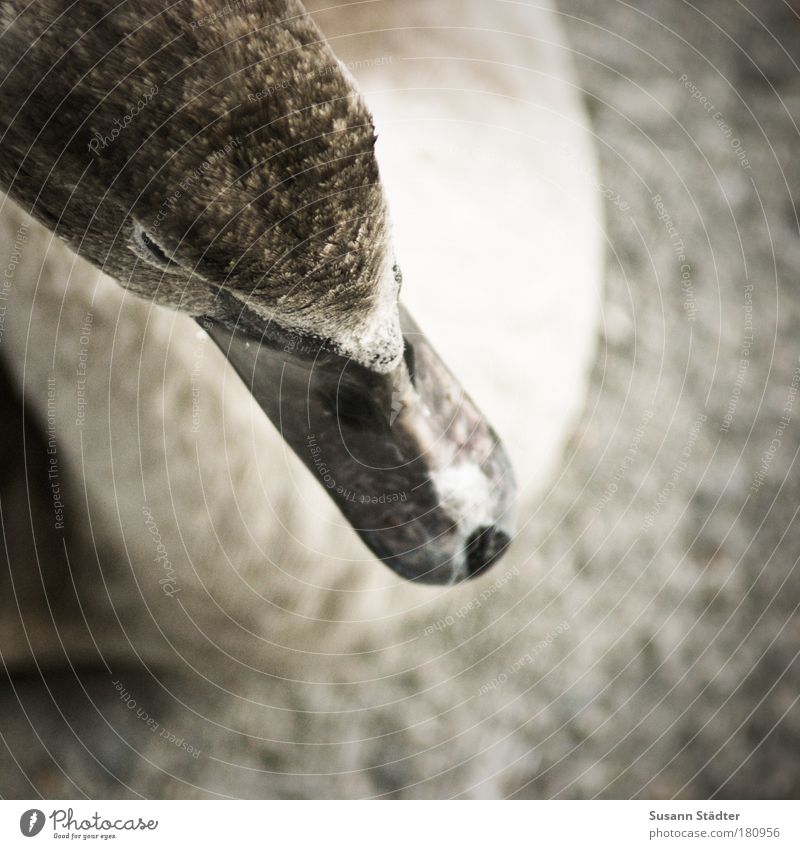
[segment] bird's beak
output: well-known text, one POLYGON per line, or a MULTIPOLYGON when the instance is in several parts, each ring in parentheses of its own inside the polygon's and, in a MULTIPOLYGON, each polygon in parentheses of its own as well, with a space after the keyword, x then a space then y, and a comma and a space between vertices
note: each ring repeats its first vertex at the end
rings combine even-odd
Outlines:
POLYGON ((500 557, 513 536, 516 490, 510 463, 498 437, 451 374, 407 312, 401 306, 401 324, 405 345, 404 359, 388 374, 379 374, 334 353, 317 340, 289 334, 241 309, 232 320, 202 318, 201 324, 219 346, 285 440, 323 486, 370 550, 403 577, 423 583, 452 584, 481 573, 500 557))

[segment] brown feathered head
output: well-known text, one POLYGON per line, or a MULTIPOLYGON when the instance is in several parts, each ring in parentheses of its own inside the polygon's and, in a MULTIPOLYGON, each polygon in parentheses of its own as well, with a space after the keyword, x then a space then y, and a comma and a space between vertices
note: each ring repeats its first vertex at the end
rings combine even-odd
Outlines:
POLYGON ((387 239, 387 218, 374 151, 375 131, 365 103, 309 16, 294 2, 255 0, 224 6, 205 0, 166 5, 158 0, 137 0, 115 6, 89 0, 76 4, 58 0, 5 1, 0 121, 5 151, 0 161, 0 181, 24 206, 70 244, 134 292, 196 314, 216 314, 219 287, 285 327, 328 338, 341 353, 386 370, 397 362, 402 346, 392 308, 399 281, 387 239))

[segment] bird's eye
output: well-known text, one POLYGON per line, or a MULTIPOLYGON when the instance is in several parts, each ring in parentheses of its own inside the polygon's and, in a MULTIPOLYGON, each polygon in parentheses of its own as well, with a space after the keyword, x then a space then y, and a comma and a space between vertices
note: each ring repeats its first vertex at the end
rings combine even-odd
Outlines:
POLYGON ((179 271, 179 265, 171 257, 166 249, 149 233, 139 224, 135 221, 129 243, 131 248, 140 258, 162 270, 171 271, 179 271))
POLYGON ((398 299, 402 288, 403 278, 402 271, 399 264, 394 264, 392 268, 393 273, 395 281, 397 286, 398 299))

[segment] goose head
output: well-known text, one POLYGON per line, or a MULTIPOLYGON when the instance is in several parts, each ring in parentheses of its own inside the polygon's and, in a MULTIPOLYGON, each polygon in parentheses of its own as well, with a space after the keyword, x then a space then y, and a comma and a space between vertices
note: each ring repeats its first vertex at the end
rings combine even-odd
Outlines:
POLYGON ((401 270, 391 246, 388 216, 375 155, 375 132, 370 113, 349 76, 301 5, 290 0, 256 0, 224 7, 207 0, 188 0, 166 7, 156 0, 129 0, 113 7, 97 2, 4 0, 0 5, 0 183, 9 194, 71 246, 135 294, 195 316, 222 350, 292 449, 326 489, 370 550, 404 577, 422 582, 451 583, 479 574, 498 558, 512 536, 514 485, 508 460, 495 434, 400 304, 401 270))

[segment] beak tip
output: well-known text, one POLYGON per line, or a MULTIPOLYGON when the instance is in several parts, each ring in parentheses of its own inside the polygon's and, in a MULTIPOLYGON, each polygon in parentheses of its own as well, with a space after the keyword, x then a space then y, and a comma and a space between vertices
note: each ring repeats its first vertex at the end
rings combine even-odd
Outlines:
POLYGON ((469 536, 465 544, 455 552, 447 546, 430 545, 424 555, 421 550, 381 557, 393 570, 406 579, 416 584, 455 586, 483 575, 504 556, 512 540, 509 531, 496 525, 481 526, 469 536))
POLYGON ((480 528, 469 537, 465 548, 466 578, 473 579, 484 573, 504 555, 511 542, 511 536, 503 529, 494 525, 480 528))

